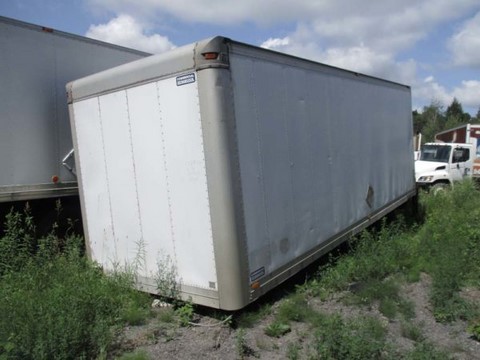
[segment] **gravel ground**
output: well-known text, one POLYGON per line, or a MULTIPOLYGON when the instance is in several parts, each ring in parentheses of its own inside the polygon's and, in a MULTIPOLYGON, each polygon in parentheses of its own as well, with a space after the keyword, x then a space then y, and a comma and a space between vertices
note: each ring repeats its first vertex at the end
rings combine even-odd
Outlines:
MULTIPOLYGON (((279 338, 273 338, 266 335, 264 329, 273 321, 273 315, 269 315, 257 323, 254 327, 243 330, 234 329, 226 324, 220 324, 218 320, 207 315, 198 315, 197 326, 181 327, 173 323, 160 322, 159 316, 151 319, 147 325, 126 328, 119 346, 122 351, 144 350, 151 359, 257 359, 287 359, 292 346, 298 349, 298 359, 308 358, 311 353, 310 345, 313 340, 313 332, 307 323, 292 323, 290 332, 279 338), (243 355, 239 355, 239 348, 243 348, 243 355)), ((402 296, 414 303, 415 316, 410 323, 421 330, 422 336, 438 350, 448 354, 453 358, 461 360, 480 359, 480 343, 469 336, 466 330, 467 324, 462 321, 446 324, 435 322, 428 300, 431 279, 423 273, 419 282, 403 285, 402 296)), ((376 306, 347 306, 341 299, 346 295, 339 293, 325 301, 315 298, 309 302, 313 309, 330 314, 340 313, 345 318, 364 315, 378 317, 388 330, 387 340, 400 353, 405 353, 414 348, 414 341, 402 336, 402 324, 400 320, 390 320, 382 315, 376 306)), ((480 303, 480 291, 476 289, 465 289, 461 295, 470 300, 480 303)), ((279 299, 272 305, 273 313, 283 299, 279 299)), ((166 311, 161 309, 154 311, 166 311)))

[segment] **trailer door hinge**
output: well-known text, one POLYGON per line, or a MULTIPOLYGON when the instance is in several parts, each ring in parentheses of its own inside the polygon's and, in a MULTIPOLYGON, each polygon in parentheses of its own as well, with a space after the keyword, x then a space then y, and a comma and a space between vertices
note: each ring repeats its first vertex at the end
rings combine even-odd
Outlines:
POLYGON ((63 159, 62 161, 62 165, 71 173, 76 177, 75 159, 74 156, 74 149, 71 149, 68 153, 63 159))

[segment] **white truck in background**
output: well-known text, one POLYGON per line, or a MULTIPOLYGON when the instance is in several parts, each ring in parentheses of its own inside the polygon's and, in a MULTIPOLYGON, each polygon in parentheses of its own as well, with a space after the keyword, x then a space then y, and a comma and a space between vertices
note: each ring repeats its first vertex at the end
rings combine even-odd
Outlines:
POLYGON ((480 124, 466 124, 447 130, 443 131, 435 135, 435 142, 448 143, 465 143, 473 145, 472 155, 473 153, 473 161, 471 175, 474 179, 480 178, 480 124))
POLYGON ((431 188, 435 190, 449 186, 454 182, 472 176, 472 169, 474 154, 474 149, 471 144, 455 143, 427 143, 422 146, 418 160, 415 161, 415 171, 416 181, 419 186, 426 189, 431 188))
POLYGON ((423 188, 443 188, 463 179, 472 177, 476 179, 480 178, 480 125, 467 124, 455 128, 443 131, 435 135, 435 142, 422 145, 418 160, 415 163, 416 183, 423 188))
MULTIPOLYGON (((74 175, 72 163, 65 159, 67 168, 62 166, 62 161, 73 147, 71 135, 65 87, 66 83, 74 79, 145 57, 149 54, 66 33, 49 28, 30 24, 5 17, 0 18, 0 204, 23 200, 43 199, 69 195, 78 195, 77 181, 74 175)), ((9 208, 9 203, 3 207, 9 208)))
POLYGON ((119 266, 136 271, 137 287, 147 292, 163 294, 166 281, 172 281, 181 298, 215 308, 234 310, 244 307, 342 242, 416 196, 414 173, 411 92, 409 87, 223 38, 215 37, 70 82, 67 86, 87 253, 107 271, 118 270, 119 266))

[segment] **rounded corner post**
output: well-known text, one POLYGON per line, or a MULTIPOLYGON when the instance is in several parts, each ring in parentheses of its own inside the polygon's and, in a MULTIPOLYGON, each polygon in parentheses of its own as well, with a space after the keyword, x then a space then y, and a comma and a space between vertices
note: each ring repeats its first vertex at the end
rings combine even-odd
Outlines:
POLYGON ((231 82, 231 76, 228 68, 215 66, 201 69, 198 73, 199 95, 206 169, 211 218, 215 262, 218 285, 219 307, 224 310, 237 310, 243 308, 251 302, 248 269, 248 260, 240 181, 235 129, 231 82))
POLYGON ((217 36, 212 38, 198 42, 195 47, 195 53, 194 57, 196 70, 215 67, 227 68, 229 67, 228 46, 230 39, 222 36, 217 36))

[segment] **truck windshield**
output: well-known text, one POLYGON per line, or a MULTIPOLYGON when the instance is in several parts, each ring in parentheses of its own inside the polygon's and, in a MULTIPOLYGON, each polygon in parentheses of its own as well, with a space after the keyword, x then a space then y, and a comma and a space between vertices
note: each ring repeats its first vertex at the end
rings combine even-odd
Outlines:
POLYGON ((451 146, 443 145, 426 145, 422 146, 419 160, 437 162, 449 162, 450 154, 451 150, 451 146))

